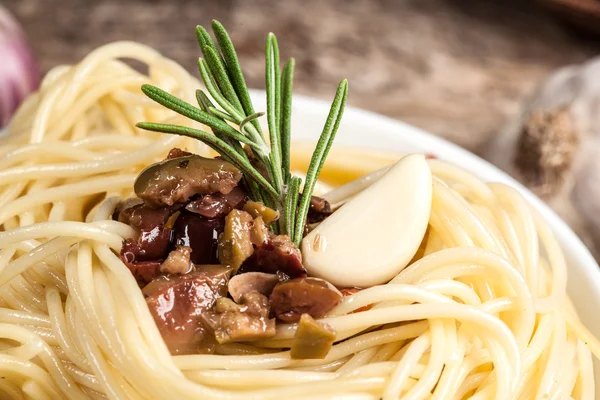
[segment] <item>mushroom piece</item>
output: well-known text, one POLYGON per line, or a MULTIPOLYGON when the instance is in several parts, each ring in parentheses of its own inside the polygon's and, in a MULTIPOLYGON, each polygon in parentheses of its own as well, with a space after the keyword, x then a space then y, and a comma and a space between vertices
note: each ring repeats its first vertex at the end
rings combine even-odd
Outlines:
POLYGON ((197 155, 191 155, 166 160, 152 165, 143 170, 137 178, 134 185, 135 192, 139 198, 143 199, 146 204, 153 207, 171 206, 177 203, 184 203, 192 196, 196 194, 209 194, 218 193, 229 194, 242 178, 242 172, 231 164, 223 160, 205 158, 197 155))
POLYGON ((273 289, 279 282, 277 275, 259 272, 247 272, 235 276, 230 279, 228 286, 229 293, 235 302, 239 303, 242 297, 246 294, 254 291, 262 294, 268 296, 272 293, 273 289))
POLYGON ((285 322, 297 322, 300 318, 302 314, 308 314, 312 317, 317 319, 323 317, 331 310, 338 305, 343 296, 340 291, 328 282, 318 278, 297 278, 276 285, 269 298, 273 315, 277 318, 285 322))
POLYGON ((303 239, 301 247, 304 265, 310 275, 322 278, 339 287, 368 287, 388 282, 407 266, 419 248, 428 225, 432 200, 432 174, 423 154, 414 154, 403 157, 372 185, 361 192, 322 222, 303 239))

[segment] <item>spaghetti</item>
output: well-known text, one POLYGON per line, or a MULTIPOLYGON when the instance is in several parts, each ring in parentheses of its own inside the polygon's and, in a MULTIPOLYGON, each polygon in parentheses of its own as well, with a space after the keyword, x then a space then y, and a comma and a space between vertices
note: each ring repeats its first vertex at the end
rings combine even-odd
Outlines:
POLYGON ((161 159, 175 145, 206 156, 210 150, 195 140, 137 130, 135 122, 148 121, 190 124, 187 120, 159 107, 138 91, 142 83, 151 83, 192 102, 198 82, 180 66, 141 44, 122 42, 98 48, 77 65, 57 67, 48 73, 39 92, 28 99, 11 123, 8 137, 0 145, 0 358, 0 397, 19 399, 194 399, 198 398, 323 399, 595 399, 591 349, 600 354, 598 343, 581 325, 566 295, 567 267, 559 245, 542 218, 514 189, 500 184, 486 184, 469 173, 440 160, 427 161, 434 175, 432 208, 427 235, 414 261, 388 284, 371 287, 347 297, 323 320, 336 331, 336 343, 324 360, 292 360, 289 349, 296 324, 278 325, 276 337, 256 343, 223 346, 217 354, 172 356, 161 337, 137 283, 118 255, 123 240, 136 234, 131 228, 111 218, 118 201, 132 196, 133 181, 144 166, 161 159), (145 63, 148 73, 138 72, 123 62, 123 57, 145 63))

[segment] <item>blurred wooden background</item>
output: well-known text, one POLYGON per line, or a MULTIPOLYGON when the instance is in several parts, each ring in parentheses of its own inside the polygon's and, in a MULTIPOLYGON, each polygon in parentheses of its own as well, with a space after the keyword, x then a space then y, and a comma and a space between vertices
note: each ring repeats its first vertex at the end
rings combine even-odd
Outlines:
POLYGON ((278 35, 283 57, 295 56, 297 60, 296 88, 298 92, 324 98, 332 98, 336 83, 345 76, 351 83, 349 102, 353 105, 396 117, 450 139, 475 151, 513 115, 538 82, 556 67, 582 61, 600 52, 600 42, 574 35, 530 0, 288 0, 284 1, 270 0, 170 0, 2 0, 24 26, 44 71, 58 64, 75 62, 98 45, 115 40, 135 40, 151 45, 194 72, 198 52, 194 33, 195 24, 208 24, 212 18, 220 19, 231 32, 251 87, 264 87, 264 37, 271 30, 278 35))

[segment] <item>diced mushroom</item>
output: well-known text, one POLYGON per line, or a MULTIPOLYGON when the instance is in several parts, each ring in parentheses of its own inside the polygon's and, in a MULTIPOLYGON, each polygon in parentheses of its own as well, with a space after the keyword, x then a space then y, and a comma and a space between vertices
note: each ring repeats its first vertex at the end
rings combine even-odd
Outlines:
POLYGON ((146 301, 150 311, 165 342, 173 355, 203 353, 212 353, 215 343, 213 335, 207 332, 201 320, 202 314, 209 311, 216 300, 225 296, 227 292, 227 284, 231 269, 219 266, 204 266, 188 274, 179 276, 162 276, 155 279, 143 289, 143 293, 147 296, 146 301))
POLYGON ((192 251, 191 247, 185 246, 177 246, 177 248, 169 253, 166 260, 161 264, 160 268, 160 272, 164 274, 175 274, 182 275, 192 271, 193 265, 190 259, 190 255, 192 251))
POLYGON ((228 285, 228 290, 230 295, 234 301, 239 303, 243 296, 253 291, 264 295, 268 297, 279 282, 277 275, 258 272, 249 272, 245 273, 239 274, 231 278, 228 285))
POLYGON ((254 250, 251 240, 250 230, 253 221, 251 216, 247 212, 238 210, 232 210, 225 219, 225 227, 222 235, 219 237, 218 252, 219 259, 222 264, 231 266, 236 272, 244 261, 251 256, 254 250))
POLYGON ((152 165, 143 170, 137 178, 134 187, 136 194, 149 206, 157 208, 186 202, 189 198, 196 194, 209 194, 218 193, 227 194, 236 186, 242 177, 241 171, 226 161, 206 158, 195 155, 191 155, 166 160, 152 165))
POLYGON ((275 221, 279 218, 279 214, 277 211, 270 208, 266 206, 261 202, 252 201, 248 201, 244 206, 244 211, 248 212, 253 218, 261 217, 266 225, 269 225, 275 221))
POLYGON ((242 305, 238 305, 231 300, 226 298, 222 298, 217 301, 212 311, 203 315, 203 320, 206 325, 210 326, 214 333, 216 339, 219 344, 234 342, 244 342, 268 339, 274 336, 276 332, 276 326, 275 319, 269 319, 269 315, 270 309, 267 297, 257 292, 252 292, 244 295, 241 299, 242 305))
POLYGON ((188 203, 185 208, 189 211, 203 216, 207 218, 216 218, 225 216, 234 209, 239 209, 244 205, 248 198, 246 192, 239 187, 235 187, 230 193, 226 194, 215 193, 217 194, 204 195, 199 198, 188 203))
POLYGON ((217 250, 218 246, 218 237, 223 232, 224 226, 224 219, 208 219, 201 216, 184 210, 177 219, 174 224, 173 230, 174 234, 174 244, 181 246, 189 246, 192 250, 191 257, 191 261, 196 264, 218 264, 217 250))
POLYGON ((308 314, 314 318, 318 319, 324 316, 340 302, 342 295, 335 287, 326 281, 316 278, 298 278, 276 285, 271 294, 270 299, 273 315, 277 318, 285 322, 297 322, 300 318, 302 314, 308 314))
POLYGON ((331 327, 324 323, 317 321, 307 314, 302 314, 292 343, 290 355, 292 359, 321 359, 325 358, 332 347, 335 337, 335 332, 331 327))
POLYGON ((295 245, 288 236, 284 235, 272 236, 268 241, 257 247, 253 255, 244 264, 242 268, 244 272, 254 271, 275 274, 282 273, 292 278, 302 277, 306 276, 306 271, 302 264, 302 256, 299 249, 295 245))

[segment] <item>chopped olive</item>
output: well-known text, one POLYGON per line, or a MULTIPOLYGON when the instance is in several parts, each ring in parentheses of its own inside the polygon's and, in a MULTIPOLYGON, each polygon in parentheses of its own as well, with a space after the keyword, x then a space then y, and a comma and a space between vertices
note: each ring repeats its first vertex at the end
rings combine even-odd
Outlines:
POLYGON ((261 202, 251 201, 246 202, 244 207, 244 211, 248 212, 253 218, 262 217, 263 221, 268 225, 275 221, 279 218, 279 214, 277 211, 270 208, 266 206, 261 202))
POLYGON ((251 230, 251 240, 254 245, 258 247, 266 243, 269 239, 269 231, 262 217, 258 216, 260 217, 255 218, 251 230))
POLYGON ((333 329, 324 323, 317 321, 307 314, 302 314, 292 343, 290 355, 294 359, 321 359, 325 358, 332 347, 336 335, 333 329))
POLYGON ((239 305, 227 298, 218 299, 211 311, 202 315, 203 322, 213 330, 216 339, 219 344, 235 342, 243 342, 267 339, 274 336, 276 332, 276 326, 275 319, 269 319, 270 307, 267 297, 257 292, 251 292, 243 295, 239 305))
POLYGON ((232 210, 225 219, 225 227, 223 233, 219 238, 218 251, 219 260, 222 264, 231 266, 236 272, 244 261, 251 256, 254 250, 251 240, 250 231, 253 219, 247 212, 238 210, 232 210))
POLYGON ((176 220, 173 227, 174 237, 174 243, 179 246, 187 246, 192 249, 191 256, 191 261, 195 264, 218 264, 217 254, 218 238, 223 231, 224 227, 224 223, 223 219, 209 219, 193 213, 184 210, 176 220))
POLYGON ((230 295, 235 301, 239 303, 242 297, 246 294, 254 291, 269 297, 273 289, 279 282, 278 275, 259 272, 249 272, 247 273, 243 273, 236 275, 229 280, 228 289, 230 295))
POLYGON ((172 206, 173 204, 186 202, 191 197, 196 194, 211 194, 218 193, 227 194, 236 186, 242 177, 242 173, 231 164, 223 160, 210 159, 194 155, 190 155, 166 160, 152 165, 143 170, 137 178, 134 187, 135 193, 147 204, 153 207, 172 206))

